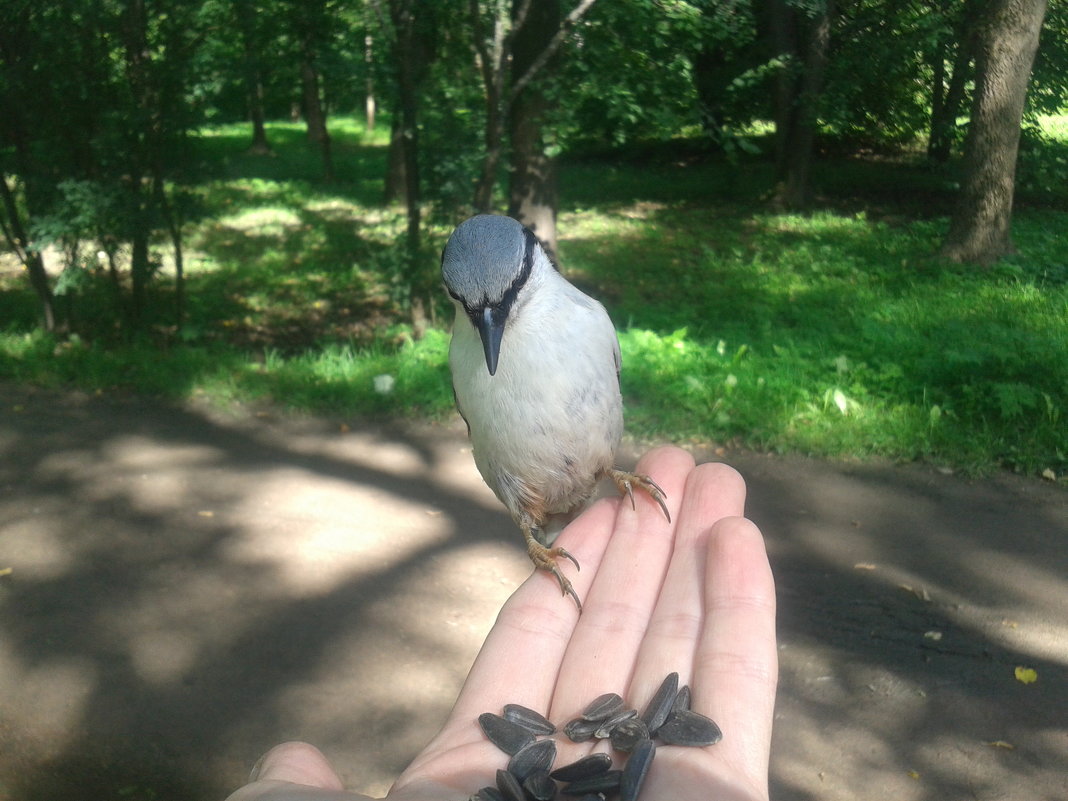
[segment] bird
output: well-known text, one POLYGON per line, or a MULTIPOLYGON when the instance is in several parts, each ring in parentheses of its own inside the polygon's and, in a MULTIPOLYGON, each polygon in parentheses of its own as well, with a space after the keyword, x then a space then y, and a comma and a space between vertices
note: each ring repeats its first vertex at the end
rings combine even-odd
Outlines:
POLYGON ((645 490, 670 521, 665 492, 649 476, 617 469, 614 464, 624 428, 619 378, 621 355, 615 328, 604 306, 575 287, 560 272, 532 230, 509 216, 480 213, 461 222, 452 232, 441 254, 441 276, 456 311, 449 351, 449 362, 456 405, 467 426, 476 468, 523 533, 531 563, 555 576, 563 596, 570 595, 581 613, 582 604, 571 582, 560 569, 558 560, 567 559, 579 570, 578 560, 561 546, 551 547, 555 535, 587 505, 601 479, 610 479, 635 507, 633 488, 645 490))

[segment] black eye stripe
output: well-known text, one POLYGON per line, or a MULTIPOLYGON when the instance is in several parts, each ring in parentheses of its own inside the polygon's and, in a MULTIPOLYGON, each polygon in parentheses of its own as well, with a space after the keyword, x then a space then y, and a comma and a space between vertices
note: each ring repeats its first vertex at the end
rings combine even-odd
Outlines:
POLYGON ((524 227, 525 249, 520 273, 505 292, 499 305, 500 309, 506 313, 514 303, 519 291, 529 278, 532 268, 538 242, 536 237, 528 228, 524 227))

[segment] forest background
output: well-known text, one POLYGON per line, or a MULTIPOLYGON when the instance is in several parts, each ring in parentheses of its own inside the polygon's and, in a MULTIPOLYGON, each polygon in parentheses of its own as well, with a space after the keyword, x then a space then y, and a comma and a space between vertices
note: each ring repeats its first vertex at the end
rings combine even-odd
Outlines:
POLYGON ((533 226, 571 280, 606 303, 621 335, 628 428, 636 436, 853 458, 919 459, 971 474, 1006 468, 1064 483, 1068 461, 1068 7, 1066 0, 927 0, 911 2, 604 0, 130 0, 8 1, 0 11, 0 215, 6 250, 0 257, 0 379, 296 409, 347 417, 444 417, 452 407, 446 356, 451 312, 437 275, 439 252, 452 226, 474 211, 504 211, 533 226))

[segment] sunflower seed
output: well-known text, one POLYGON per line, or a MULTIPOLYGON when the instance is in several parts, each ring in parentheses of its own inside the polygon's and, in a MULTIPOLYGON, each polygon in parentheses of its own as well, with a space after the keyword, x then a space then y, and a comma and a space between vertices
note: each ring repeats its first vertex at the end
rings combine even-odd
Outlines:
POLYGON ((614 769, 601 774, 573 781, 564 788, 562 792, 566 795, 582 795, 588 793, 604 793, 608 794, 616 790, 620 784, 622 771, 614 769))
POLYGON ((604 795, 597 793, 589 793, 575 799, 574 801, 604 801, 605 797, 604 795))
POLYGON ((574 742, 583 742, 591 739, 601 723, 597 721, 589 721, 582 718, 576 718, 565 725, 563 730, 565 735, 574 742))
POLYGON ((530 798, 536 801, 552 801, 556 794, 557 788, 556 783, 551 779, 548 771, 543 769, 539 769, 530 774, 523 782, 522 786, 530 798))
POLYGON ((611 736, 612 731, 623 722, 637 717, 637 711, 634 709, 625 709, 600 725, 594 733, 594 737, 600 739, 606 739, 611 736))
POLYGON ((558 768, 550 774, 552 778, 564 782, 571 782, 581 779, 602 774, 608 771, 612 761, 610 755, 603 753, 595 753, 586 756, 568 765, 558 768))
POLYGON ((524 795, 523 790, 518 779, 507 770, 498 769, 496 772, 496 783, 504 801, 526 801, 524 795))
POLYGON ((677 713, 682 710, 690 710, 691 706, 691 692, 688 684, 680 688, 672 705, 671 714, 677 713))
POLYGON ((638 744, 650 738, 650 732, 644 720, 636 717, 625 721, 616 726, 612 732, 610 737, 613 748, 623 752, 632 752, 638 744))
POLYGON ((624 707, 623 699, 617 693, 605 693, 588 704, 581 713, 581 717, 587 721, 604 721, 619 713, 624 707))
POLYGON ((503 718, 521 726, 536 735, 553 735, 556 731, 556 727, 549 720, 539 713, 519 704, 506 704, 503 709, 503 718))
POLYGON ((704 715, 688 710, 682 710, 671 715, 656 734, 665 743, 677 745, 699 747, 713 744, 722 740, 722 732, 716 723, 704 715))
POLYGON ((478 791, 469 801, 504 801, 504 797, 496 787, 488 786, 478 791))
POLYGON ((521 782, 537 770, 550 770, 556 755, 556 742, 550 739, 545 739, 532 743, 513 755, 507 766, 509 771, 521 782))
POLYGON ((533 742, 535 738, 531 732, 518 724, 493 713, 486 712, 479 715, 478 722, 488 739, 500 749, 509 755, 513 755, 526 746, 533 742))
POLYGON ((620 801, 637 801, 642 784, 655 756, 655 746, 651 740, 644 740, 636 747, 623 768, 620 785, 620 801))
POLYGON ((679 673, 673 671, 663 681, 649 702, 642 714, 642 718, 646 724, 650 733, 655 734, 657 729, 666 721, 678 692, 679 673))

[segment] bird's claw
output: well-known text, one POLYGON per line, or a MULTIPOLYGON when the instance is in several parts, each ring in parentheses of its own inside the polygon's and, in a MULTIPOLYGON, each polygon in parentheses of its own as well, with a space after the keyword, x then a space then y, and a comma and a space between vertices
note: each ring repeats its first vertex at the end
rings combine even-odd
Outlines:
POLYGON ((552 549, 551 553, 558 557, 563 557, 571 561, 571 563, 575 566, 577 571, 581 570, 580 566, 575 557, 568 551, 561 547, 557 546, 556 548, 552 549))
POLYGON ((636 484, 641 488, 660 506, 668 522, 672 520, 666 502, 666 494, 660 486, 648 475, 632 473, 613 469, 606 472, 616 484, 620 492, 628 497, 632 505, 632 509, 636 509, 636 505, 632 486, 636 484))
POLYGON ((582 604, 570 581, 562 573, 556 563, 557 558, 566 558, 579 570, 581 569, 577 560, 572 554, 562 547, 547 548, 536 540, 531 533, 527 532, 526 536, 528 548, 528 555, 536 568, 547 571, 555 577, 559 584, 562 595, 570 595, 574 601, 581 614, 582 604))

